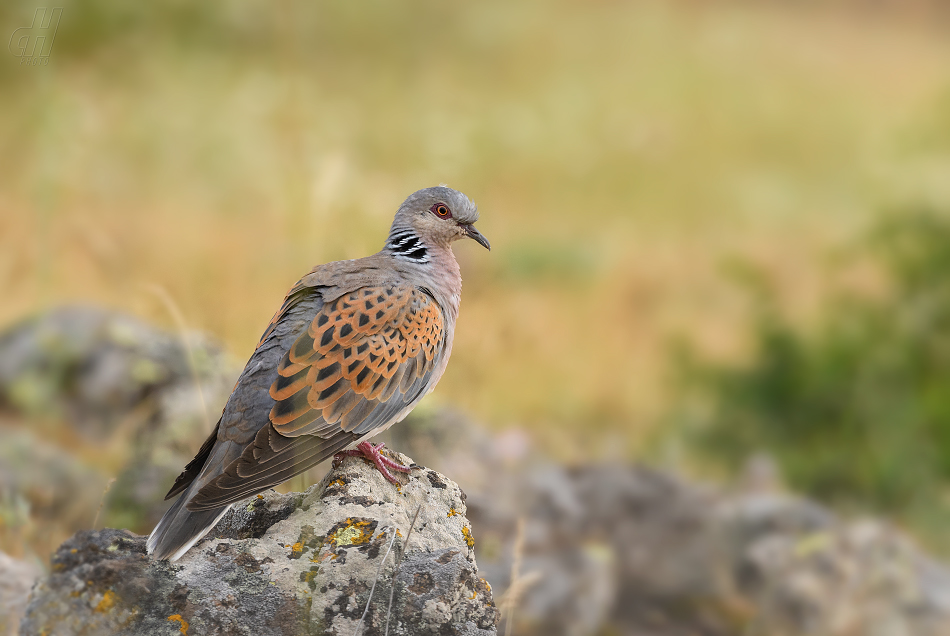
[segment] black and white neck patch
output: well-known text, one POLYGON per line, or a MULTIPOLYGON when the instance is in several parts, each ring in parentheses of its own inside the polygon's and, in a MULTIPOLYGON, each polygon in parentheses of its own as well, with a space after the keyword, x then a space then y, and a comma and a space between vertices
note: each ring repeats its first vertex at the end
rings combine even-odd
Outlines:
POLYGON ((390 236, 385 247, 397 258, 417 263, 425 263, 429 262, 427 248, 418 235, 412 230, 401 230, 390 236))

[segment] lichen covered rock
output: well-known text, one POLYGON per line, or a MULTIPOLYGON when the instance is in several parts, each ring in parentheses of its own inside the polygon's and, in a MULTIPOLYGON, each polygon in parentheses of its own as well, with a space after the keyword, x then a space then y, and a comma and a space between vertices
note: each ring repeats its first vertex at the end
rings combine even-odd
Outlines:
POLYGON ((213 340, 198 333, 170 333, 132 317, 96 307, 66 306, 43 313, 0 331, 0 514, 8 526, 20 526, 19 537, 35 554, 46 555, 68 536, 94 522, 145 531, 156 523, 167 506, 162 501, 167 488, 208 435, 241 370, 213 340), (95 514, 110 478, 116 478, 106 493, 100 516, 95 514))
POLYGON ((424 468, 413 471, 405 484, 398 488, 386 482, 372 466, 360 458, 348 458, 308 492, 281 495, 271 491, 235 506, 209 535, 176 563, 156 561, 146 556, 145 538, 119 529, 79 533, 63 544, 53 557, 51 574, 36 584, 20 630, 23 635, 110 634, 252 634, 256 636, 293 634, 372 635, 385 633, 388 619, 390 634, 440 634, 486 636, 496 633, 497 614, 489 585, 479 577, 463 491, 445 476, 424 468))
POLYGON ((482 572, 509 600, 520 587, 514 619, 514 632, 520 636, 590 636, 608 633, 657 636, 736 636, 740 634, 779 636, 943 636, 950 634, 950 569, 926 554, 896 528, 882 521, 852 520, 778 488, 729 489, 694 483, 645 467, 603 464, 566 468, 552 465, 527 467, 520 475, 500 474, 495 478, 519 498, 472 496, 468 513, 478 533, 482 572), (510 577, 519 518, 525 520, 517 585, 510 577))

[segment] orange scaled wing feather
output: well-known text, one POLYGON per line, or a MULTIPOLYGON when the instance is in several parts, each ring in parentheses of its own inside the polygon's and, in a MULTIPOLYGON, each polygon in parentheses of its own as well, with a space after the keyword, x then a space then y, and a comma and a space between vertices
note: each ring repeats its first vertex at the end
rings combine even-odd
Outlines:
POLYGON ((326 459, 377 428, 387 426, 423 397, 436 378, 432 377, 444 346, 444 323, 440 307, 426 292, 403 284, 360 288, 323 305, 305 330, 282 357, 269 395, 275 401, 267 423, 237 461, 233 462, 218 479, 204 487, 188 505, 189 510, 206 509, 234 502, 274 485, 326 459))

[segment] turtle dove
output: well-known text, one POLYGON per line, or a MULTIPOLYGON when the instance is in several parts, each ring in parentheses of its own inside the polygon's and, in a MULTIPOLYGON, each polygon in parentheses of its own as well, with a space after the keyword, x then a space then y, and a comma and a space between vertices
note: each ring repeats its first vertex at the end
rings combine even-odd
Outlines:
POLYGON ((343 454, 361 454, 370 459, 389 481, 396 481, 390 470, 406 472, 410 469, 381 455, 382 444, 374 445, 366 440, 404 418, 441 378, 450 357, 461 292, 460 270, 450 246, 455 240, 467 237, 490 249, 489 241, 472 226, 478 219, 477 207, 461 192, 442 186, 421 190, 408 197, 398 209, 383 250, 369 257, 317 266, 293 286, 269 324, 229 398, 215 429, 175 482, 165 498, 179 497, 148 536, 147 551, 158 559, 177 560, 215 525, 233 504, 276 485, 329 458, 343 454))

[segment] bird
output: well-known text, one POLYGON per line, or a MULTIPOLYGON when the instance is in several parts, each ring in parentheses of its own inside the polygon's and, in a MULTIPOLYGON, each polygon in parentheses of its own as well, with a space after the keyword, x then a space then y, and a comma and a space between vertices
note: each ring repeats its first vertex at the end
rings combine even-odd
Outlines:
POLYGON ((449 362, 461 296, 461 272, 451 247, 456 240, 470 238, 490 251, 490 242, 473 226, 479 217, 477 206, 464 194, 443 185, 415 191, 398 208, 382 251, 366 257, 317 265, 289 290, 243 370, 212 433, 178 477, 164 499, 178 497, 147 538, 147 551, 153 558, 175 562, 211 530, 233 504, 271 488, 331 457, 360 454, 372 462, 388 481, 398 483, 391 471, 407 472, 411 469, 380 454, 384 445, 366 441, 404 418, 437 384, 449 362))

